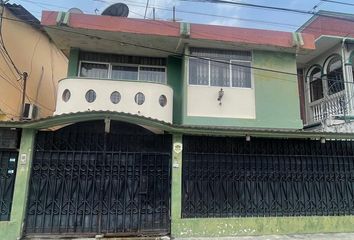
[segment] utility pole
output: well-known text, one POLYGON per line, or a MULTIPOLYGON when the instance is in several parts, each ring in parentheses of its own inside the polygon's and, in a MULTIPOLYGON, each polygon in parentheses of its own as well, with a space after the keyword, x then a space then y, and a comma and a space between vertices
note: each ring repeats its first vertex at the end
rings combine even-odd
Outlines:
POLYGON ((177 21, 176 20, 175 7, 174 5, 173 7, 173 22, 177 21))
POLYGON ((24 109, 26 94, 26 90, 27 80, 28 74, 29 73, 25 72, 23 74, 23 86, 22 99, 21 108, 20 117, 20 121, 24 120, 23 119, 24 113, 24 109))
POLYGON ((146 6, 145 10, 144 19, 146 19, 147 11, 149 3, 149 0, 147 0, 146 6))

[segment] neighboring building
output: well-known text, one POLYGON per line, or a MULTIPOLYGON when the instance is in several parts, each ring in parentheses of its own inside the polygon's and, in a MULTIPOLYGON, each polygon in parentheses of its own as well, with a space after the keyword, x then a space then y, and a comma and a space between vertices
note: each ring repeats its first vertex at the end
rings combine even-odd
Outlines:
POLYGON ((354 15, 332 12, 320 11, 319 14, 314 16, 301 27, 298 31, 304 33, 315 35, 316 50, 310 54, 298 56, 298 68, 303 76, 300 80, 300 86, 302 107, 302 118, 307 129, 319 131, 350 132, 354 132, 353 113, 354 115, 354 84, 353 80, 354 20, 354 15))
MULTIPOLYGON (((68 76, 59 82, 55 114, 51 117, 25 122, 2 122, 0 127, 22 128, 22 136, 18 163, 13 197, 2 200, 4 206, 11 206, 0 222, 0 236, 6 239, 40 237, 169 236, 173 238, 214 237, 249 235, 353 231, 354 196, 353 171, 354 141, 354 133, 304 131, 301 119, 297 69, 297 56, 308 56, 316 52, 314 37, 310 34, 136 19, 118 17, 44 11, 42 18, 44 29, 59 49, 69 57, 68 76)), ((12 165, 5 170, 16 172, 12 165)))
POLYGON ((5 4, 3 15, 4 17, 1 22, 1 33, 2 41, 1 45, 0 70, 0 120, 18 120, 21 114, 23 89, 23 79, 22 74, 27 71, 28 75, 26 93, 26 103, 32 104, 34 111, 32 115, 27 112, 25 117, 28 119, 43 118, 52 115, 55 109, 57 89, 57 84, 59 80, 65 77, 67 70, 67 59, 63 53, 57 48, 49 38, 46 32, 40 26, 39 20, 32 15, 20 5, 14 4, 5 4), (10 57, 7 57, 4 49, 6 49, 10 57), (16 68, 10 63, 13 62, 16 68), (15 71, 17 67, 19 72, 15 71))

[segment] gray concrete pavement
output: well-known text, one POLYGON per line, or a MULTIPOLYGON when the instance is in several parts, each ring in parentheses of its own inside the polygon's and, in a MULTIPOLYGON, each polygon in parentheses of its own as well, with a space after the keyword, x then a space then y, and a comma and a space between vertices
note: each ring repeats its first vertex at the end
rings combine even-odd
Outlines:
POLYGON ((276 235, 258 236, 236 237, 214 238, 180 238, 174 240, 216 240, 214 239, 223 240, 354 240, 354 233, 339 233, 337 234, 312 234, 290 235, 276 235))

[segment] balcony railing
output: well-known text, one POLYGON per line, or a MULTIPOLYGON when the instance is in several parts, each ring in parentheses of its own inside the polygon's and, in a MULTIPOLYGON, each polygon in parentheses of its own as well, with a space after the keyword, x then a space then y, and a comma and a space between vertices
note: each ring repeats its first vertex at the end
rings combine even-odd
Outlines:
POLYGON ((173 90, 169 86, 162 84, 146 82, 111 80, 87 79, 74 78, 72 79, 64 79, 59 82, 57 102, 55 115, 78 112, 93 111, 114 111, 134 114, 172 123, 173 94, 173 90))
POLYGON ((347 105, 345 95, 345 91, 341 91, 341 92, 336 93, 327 97, 308 104, 309 115, 308 118, 308 124, 316 123, 329 118, 333 116, 342 115, 347 113, 347 105))

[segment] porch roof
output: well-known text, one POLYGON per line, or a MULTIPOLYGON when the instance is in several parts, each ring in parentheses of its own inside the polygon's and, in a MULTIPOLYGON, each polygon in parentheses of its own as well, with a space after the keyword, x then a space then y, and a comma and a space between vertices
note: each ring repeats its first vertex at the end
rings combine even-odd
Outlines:
POLYGON ((248 135, 255 137, 291 138, 314 139, 326 138, 327 139, 354 139, 354 133, 344 133, 324 132, 306 131, 302 129, 280 129, 258 128, 227 127, 215 126, 178 125, 168 123, 154 119, 132 114, 120 112, 100 111, 92 111, 88 112, 83 112, 58 115, 36 120, 26 121, 10 121, 0 122, 0 127, 13 128, 19 128, 46 129, 48 130, 80 122, 87 121, 110 119, 111 120, 122 121, 157 129, 171 133, 178 134, 206 135, 213 136, 238 136, 240 137, 248 135))

